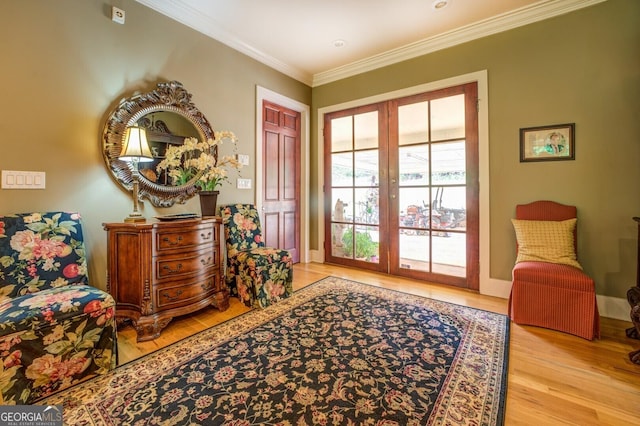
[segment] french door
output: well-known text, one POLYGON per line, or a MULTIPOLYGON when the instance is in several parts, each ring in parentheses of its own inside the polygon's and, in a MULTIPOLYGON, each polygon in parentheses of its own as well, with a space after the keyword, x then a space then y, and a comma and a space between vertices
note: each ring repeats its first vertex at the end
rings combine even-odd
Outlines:
POLYGON ((327 114, 324 118, 325 178, 325 256, 327 262, 340 264, 475 289, 479 288, 478 211, 478 154, 477 87, 476 82, 463 85, 327 114))

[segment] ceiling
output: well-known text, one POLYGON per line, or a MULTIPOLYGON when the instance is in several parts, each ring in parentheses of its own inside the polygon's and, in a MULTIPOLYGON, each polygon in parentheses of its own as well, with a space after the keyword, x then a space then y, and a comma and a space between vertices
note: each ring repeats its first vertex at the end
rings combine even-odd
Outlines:
POLYGON ((135 0, 304 83, 315 86, 488 35, 576 10, 605 0, 135 0), (439 3, 445 4, 440 9, 434 6, 439 3))

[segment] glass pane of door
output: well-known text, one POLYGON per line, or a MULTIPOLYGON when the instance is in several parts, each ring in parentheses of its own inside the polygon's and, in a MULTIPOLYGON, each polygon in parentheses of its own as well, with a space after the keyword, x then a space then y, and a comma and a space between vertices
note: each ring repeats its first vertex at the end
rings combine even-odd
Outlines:
POLYGON ((437 280, 433 274, 464 278, 467 274, 467 243, 466 228, 467 172, 465 95, 458 93, 450 95, 419 96, 398 101, 397 135, 390 135, 390 156, 396 160, 395 169, 397 186, 392 186, 391 192, 397 191, 397 198, 390 201, 397 203, 398 226, 393 238, 398 239, 390 245, 398 248, 397 253, 390 253, 391 273, 437 280))
POLYGON ((380 263, 380 158, 379 111, 375 107, 367 111, 354 110, 352 114, 330 117, 325 125, 331 129, 328 154, 331 161, 328 167, 330 179, 331 209, 331 220, 329 225, 330 256, 334 262, 348 264, 369 264, 376 269, 380 263))
POLYGON ((426 101, 398 106, 398 130, 399 128, 398 141, 398 145, 405 145, 415 143, 426 142, 428 139, 429 125, 428 127, 429 109, 429 103, 426 101))
POLYGON ((466 130, 465 125, 465 94, 456 95, 430 100, 430 112, 431 124, 430 128, 431 140, 435 141, 464 138, 466 130))

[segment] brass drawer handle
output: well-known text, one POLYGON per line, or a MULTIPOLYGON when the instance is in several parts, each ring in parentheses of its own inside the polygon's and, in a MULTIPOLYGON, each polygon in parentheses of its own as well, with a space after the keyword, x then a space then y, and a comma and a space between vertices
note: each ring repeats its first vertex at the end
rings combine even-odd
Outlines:
POLYGON ((211 289, 213 287, 211 281, 210 281, 205 284, 201 284, 201 287, 203 291, 207 291, 211 289))
POLYGON ((183 290, 178 290, 176 294, 176 296, 172 296, 168 293, 170 292, 165 292, 162 294, 163 296, 164 297, 170 301, 174 301, 179 299, 183 292, 183 290))
POLYGON ((163 270, 167 271, 171 273, 177 273, 182 269, 182 265, 183 264, 179 263, 176 269, 172 269, 169 265, 163 265, 163 270))
POLYGON ((211 238, 212 234, 212 233, 210 230, 207 234, 201 233, 200 235, 203 240, 207 240, 211 238))
POLYGON ((200 259, 202 265, 205 266, 211 263, 212 261, 212 256, 211 258, 210 256, 205 259, 204 258, 200 259))
POLYGON ((173 246, 178 245, 182 242, 182 236, 178 236, 176 240, 175 241, 171 241, 169 237, 165 237, 164 236, 163 241, 173 246))

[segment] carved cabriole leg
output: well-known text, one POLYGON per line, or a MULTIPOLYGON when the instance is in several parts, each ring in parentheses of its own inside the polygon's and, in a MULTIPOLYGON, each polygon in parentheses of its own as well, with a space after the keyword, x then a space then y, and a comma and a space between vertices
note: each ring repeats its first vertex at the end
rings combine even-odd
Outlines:
MULTIPOLYGON (((628 338, 640 339, 640 287, 631 287, 627 293, 627 298, 631 308, 630 316, 634 327, 629 328, 625 331, 628 338)), ((640 364, 640 350, 637 350, 629 353, 629 357, 632 362, 636 364, 640 364)))
MULTIPOLYGON (((626 335, 631 338, 640 339, 640 217, 632 217, 638 224, 638 252, 637 273, 636 280, 637 278, 636 286, 629 289, 627 293, 627 298, 631 308, 630 316, 634 327, 630 328, 626 330, 626 335)), ((636 364, 640 364, 640 350, 630 352, 629 357, 632 362, 636 364)))
POLYGON ((215 298, 212 304, 214 306, 220 310, 220 311, 224 311, 228 309, 229 307, 229 294, 228 290, 226 291, 222 291, 218 292, 215 294, 215 298))
POLYGON ((627 337, 636 339, 640 339, 640 287, 633 287, 628 290, 627 294, 627 298, 631 308, 630 316, 634 326, 626 330, 627 337))
POLYGON ((161 320, 145 320, 142 316, 134 325, 137 335, 137 342, 141 342, 151 340, 156 338, 160 335, 161 331, 165 328, 172 319, 172 317, 160 319, 161 320))

